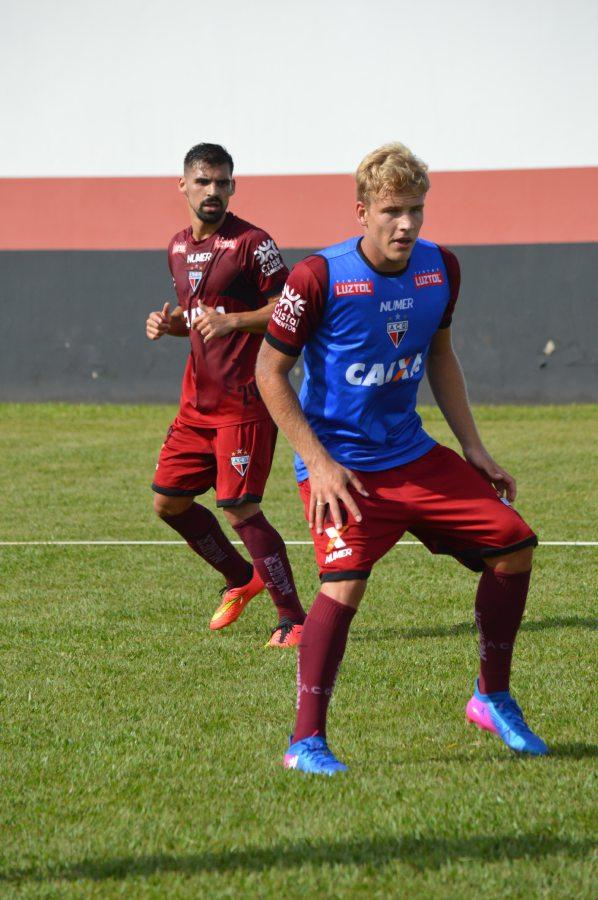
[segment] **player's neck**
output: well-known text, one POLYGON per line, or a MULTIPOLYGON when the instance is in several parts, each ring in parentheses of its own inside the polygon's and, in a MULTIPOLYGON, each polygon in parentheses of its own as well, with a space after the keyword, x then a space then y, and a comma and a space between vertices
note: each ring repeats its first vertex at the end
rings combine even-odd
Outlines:
POLYGON ((409 259, 401 261, 390 260, 382 254, 374 244, 369 240, 366 234, 361 240, 359 244, 359 249, 362 256, 369 265, 376 271, 386 275, 399 275, 406 269, 409 263, 409 259))
POLYGON ((204 222, 196 216, 192 216, 191 221, 192 235, 194 240, 197 242, 203 241, 211 236, 220 229, 223 224, 226 217, 226 211, 219 221, 214 223, 208 223, 204 222))

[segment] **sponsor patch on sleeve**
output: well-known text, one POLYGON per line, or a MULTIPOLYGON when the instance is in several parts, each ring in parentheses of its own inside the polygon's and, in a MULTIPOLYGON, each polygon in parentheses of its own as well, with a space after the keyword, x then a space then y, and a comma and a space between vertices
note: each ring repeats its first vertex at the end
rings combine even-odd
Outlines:
POLYGON ((264 239, 258 246, 254 252, 263 274, 268 277, 279 271, 285 266, 275 241, 271 239, 264 239))
POLYGON ((300 318, 305 308, 306 301, 301 296, 298 292, 293 290, 288 283, 285 284, 281 295, 274 309, 272 320, 280 327, 292 333, 296 333, 300 318))

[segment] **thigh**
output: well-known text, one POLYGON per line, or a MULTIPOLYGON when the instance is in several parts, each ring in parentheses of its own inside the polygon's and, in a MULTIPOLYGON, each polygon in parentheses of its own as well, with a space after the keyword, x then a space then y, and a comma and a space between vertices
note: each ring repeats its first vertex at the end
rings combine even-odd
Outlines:
POLYGON ((260 503, 262 499, 272 463, 277 437, 277 430, 272 420, 268 419, 225 427, 217 429, 215 447, 217 467, 216 489, 217 507, 234 507, 249 503, 260 503))
MULTIPOLYGON (((320 536, 313 527, 311 532, 321 583, 367 579, 374 564, 388 552, 406 531, 406 509, 392 498, 383 499, 381 495, 386 473, 357 472, 358 476, 370 496, 365 497, 351 490, 362 516, 362 522, 357 522, 343 507, 343 526, 337 530, 327 512, 324 531, 320 536)), ((298 485, 307 521, 311 491, 309 478, 298 485)))
POLYGON ((449 448, 438 445, 428 454, 403 468, 403 478, 407 475, 411 520, 408 530, 421 540, 433 553, 446 553, 452 555, 465 565, 477 571, 484 570, 484 558, 513 552, 537 544, 537 538, 529 526, 514 508, 505 500, 500 498, 493 486, 472 466, 449 448))
POLYGON ((177 417, 169 428, 160 452, 152 486, 155 492, 168 496, 193 496, 204 493, 216 483, 216 463, 212 443, 213 430, 196 428, 183 422, 177 417))

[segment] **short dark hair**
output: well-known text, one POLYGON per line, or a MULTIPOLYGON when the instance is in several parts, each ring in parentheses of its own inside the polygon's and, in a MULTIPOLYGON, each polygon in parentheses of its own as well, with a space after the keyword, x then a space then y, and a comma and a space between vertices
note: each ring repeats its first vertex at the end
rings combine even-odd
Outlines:
POLYGON ((212 166, 229 165, 232 176, 234 166, 233 159, 226 149, 221 145, 209 143, 199 143, 191 148, 187 153, 184 159, 184 167, 185 171, 191 168, 198 163, 205 163, 212 166))

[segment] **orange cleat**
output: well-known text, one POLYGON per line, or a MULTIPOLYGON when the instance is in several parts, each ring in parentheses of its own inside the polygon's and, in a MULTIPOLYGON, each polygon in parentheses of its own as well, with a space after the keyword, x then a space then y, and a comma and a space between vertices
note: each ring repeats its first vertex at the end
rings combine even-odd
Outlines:
POLYGON ((303 624, 293 623, 288 619, 284 618, 276 628, 272 630, 271 638, 265 646, 282 648, 287 647, 291 647, 299 645, 301 639, 303 624))
POLYGON ((210 623, 210 630, 216 630, 225 628, 237 620, 250 600, 263 591, 265 586, 256 570, 254 569, 252 578, 247 584, 237 587, 225 588, 222 593, 222 601, 212 617, 210 623))

